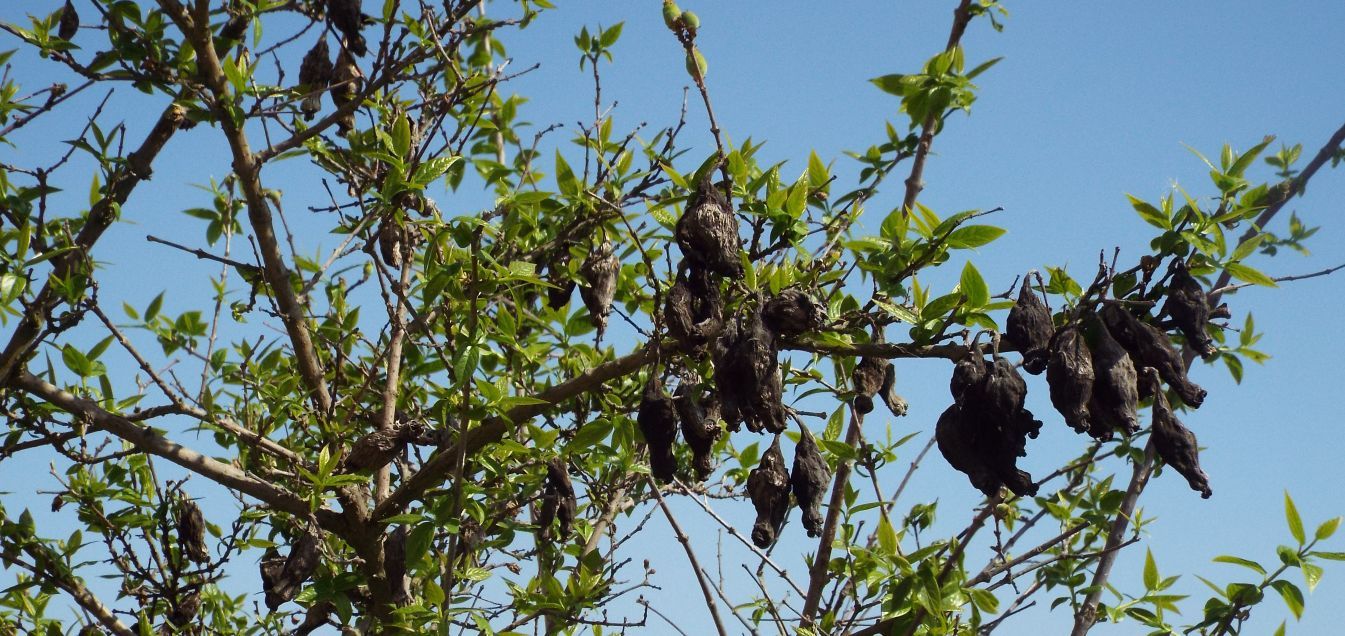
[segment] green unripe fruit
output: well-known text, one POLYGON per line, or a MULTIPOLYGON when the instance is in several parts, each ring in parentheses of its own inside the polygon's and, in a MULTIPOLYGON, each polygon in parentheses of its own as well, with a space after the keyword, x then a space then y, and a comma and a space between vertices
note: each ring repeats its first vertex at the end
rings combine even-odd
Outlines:
POLYGON ((703 78, 707 75, 708 68, 706 60, 699 50, 694 49, 687 54, 686 63, 686 68, 688 73, 694 78, 703 78))
POLYGON ((678 20, 682 15, 682 12, 673 0, 664 0, 663 5, 663 17, 666 25, 671 29, 676 29, 678 20))
POLYGON ((700 21, 697 15, 688 10, 689 11, 683 11, 680 16, 683 23, 689 30, 697 30, 700 26, 700 21))

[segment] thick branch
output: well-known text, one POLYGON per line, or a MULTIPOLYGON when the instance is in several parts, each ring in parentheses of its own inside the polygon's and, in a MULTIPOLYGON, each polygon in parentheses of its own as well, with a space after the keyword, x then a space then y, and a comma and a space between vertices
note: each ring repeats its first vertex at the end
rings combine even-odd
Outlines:
POLYGON ((22 550, 34 562, 28 565, 14 556, 10 556, 0 553, 0 559, 8 565, 17 566, 30 571, 37 577, 50 582, 71 596, 78 605, 96 619, 100 625, 116 636, 134 636, 134 632, 124 625, 113 613, 110 609, 88 590, 80 580, 71 573, 63 574, 50 563, 51 559, 45 551, 38 548, 36 544, 24 544, 22 550))

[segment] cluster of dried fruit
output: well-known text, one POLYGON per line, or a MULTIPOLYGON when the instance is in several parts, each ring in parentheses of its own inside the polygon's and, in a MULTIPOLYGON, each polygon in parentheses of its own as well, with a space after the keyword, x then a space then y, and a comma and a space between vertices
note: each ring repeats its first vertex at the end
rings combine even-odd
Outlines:
POLYGON ((580 295, 590 313, 590 319, 597 330, 599 341, 605 332, 617 286, 620 264, 609 240, 594 245, 580 271, 585 283, 580 289, 580 295))
POLYGON ((751 432, 768 431, 774 433, 784 432, 786 425, 786 411, 782 401, 782 382, 778 360, 777 334, 764 323, 761 311, 743 308, 733 322, 726 325, 714 351, 714 363, 716 386, 721 399, 721 413, 730 430, 736 430, 743 421, 751 432))
POLYGON ((565 461, 558 457, 550 460, 547 464, 547 475, 543 488, 542 503, 538 516, 539 537, 542 542, 551 541, 551 525, 558 521, 560 541, 564 541, 568 539, 577 509, 577 498, 565 461))
POLYGON ((319 563, 320 552, 319 545, 321 538, 317 525, 309 525, 293 545, 287 557, 280 557, 274 548, 268 549, 260 564, 260 570, 267 607, 273 611, 296 596, 302 586, 314 573, 319 563))
POLYGON ((408 604, 410 599, 410 580, 407 574, 407 561, 406 546, 409 533, 406 524, 400 524, 385 537, 383 549, 384 555, 384 569, 393 602, 400 606, 408 604))
POLYGON ((687 351, 697 351, 712 340, 722 329, 723 302, 718 281, 712 273, 701 268, 689 267, 679 272, 673 286, 669 289, 663 316, 668 333, 687 351))
POLYGON ((1024 407, 1027 390, 1026 383, 1012 363, 997 355, 988 363, 977 345, 973 345, 967 356, 956 364, 950 384, 954 402, 940 417, 936 426, 936 441, 946 460, 956 469, 967 474, 972 484, 988 496, 996 495, 1003 485, 1019 496, 1034 495, 1037 489, 1030 475, 1016 467, 1017 458, 1026 454, 1026 438, 1037 436, 1042 424, 1024 407))
POLYGON ((718 398, 712 394, 702 401, 699 388, 695 383, 683 382, 678 387, 675 398, 677 414, 681 422, 681 429, 684 437, 693 454, 693 465, 698 479, 705 480, 713 470, 712 447, 722 433, 719 421, 721 416, 718 398))
POLYGON ((738 223, 728 198, 711 182, 715 169, 707 169, 699 182, 696 190, 689 199, 684 213, 676 225, 675 236, 682 253, 693 268, 706 270, 715 274, 733 279, 742 279, 744 272, 741 260, 742 244, 738 223))
POLYGON ((360 31, 365 23, 371 20, 361 12, 361 0, 327 0, 327 14, 332 25, 342 36, 345 48, 358 56, 364 56, 367 52, 367 44, 360 31))
POLYGON ((180 545, 185 556, 193 562, 203 564, 209 562, 209 555, 205 539, 205 522, 203 514, 198 505, 184 495, 179 499, 177 509, 177 532, 180 545))
POLYGON ((768 548, 776 541, 787 517, 791 492, 797 504, 802 509, 803 523, 810 537, 820 536, 824 519, 819 508, 830 477, 830 470, 810 431, 803 427, 799 442, 796 446, 792 473, 786 469, 778 435, 757 466, 748 475, 747 490, 757 514, 751 535, 753 543, 760 548, 768 548))
POLYGON ((405 446, 418 438, 426 432, 424 424, 419 422, 397 422, 391 428, 375 430, 357 439, 341 463, 341 472, 349 473, 363 471, 376 470, 390 463, 405 446))
POLYGON ((60 39, 68 41, 72 39, 77 34, 80 24, 80 18, 71 0, 66 1, 59 15, 57 34, 60 39))
POLYGON ((856 409, 860 414, 869 414, 873 409, 873 396, 880 396, 894 416, 904 416, 908 409, 908 404, 895 390, 896 379, 895 366, 890 360, 865 356, 861 359, 852 372, 851 378, 854 389, 857 394, 853 402, 856 409))
MULTIPOLYGON (((324 90, 328 92, 335 106, 339 109, 358 98, 364 77, 356 62, 351 49, 343 47, 333 65, 325 35, 320 35, 318 40, 302 59, 298 75, 298 90, 304 97, 300 105, 300 110, 306 120, 311 120, 321 109, 321 95, 324 90)), ((344 135, 355 128, 355 116, 353 110, 337 121, 339 132, 344 135)))

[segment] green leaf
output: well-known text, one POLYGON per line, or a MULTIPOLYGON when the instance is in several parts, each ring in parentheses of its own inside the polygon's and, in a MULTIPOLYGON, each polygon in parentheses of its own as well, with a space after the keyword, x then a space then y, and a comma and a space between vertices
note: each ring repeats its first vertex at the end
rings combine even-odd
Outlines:
POLYGON ((556 178, 559 189, 561 193, 571 196, 576 196, 579 191, 579 185, 574 172, 558 150, 555 154, 556 174, 556 178))
POLYGON ((1318 527, 1315 533, 1315 538, 1319 541, 1327 539, 1335 533, 1342 521, 1342 517, 1335 517, 1324 522, 1318 527))
POLYGON ((1285 491, 1285 516, 1291 533, 1300 546, 1305 543, 1305 533, 1303 524, 1295 505, 1292 499, 1287 491, 1285 491))
POLYGON ((879 546, 883 553, 890 556, 897 554, 898 544, 896 532, 886 515, 880 517, 877 535, 879 546))
POLYGON ((1264 576, 1267 572, 1261 565, 1254 561, 1230 555, 1222 555, 1214 558, 1213 562, 1228 563, 1242 566, 1257 572, 1264 576))
POLYGON ((1131 195, 1126 194, 1132 206, 1144 221, 1161 229, 1168 230, 1172 230, 1172 223, 1170 218, 1156 207, 1146 202, 1131 195))
POLYGON ((1270 583, 1281 596, 1290 610, 1294 615, 1296 619, 1301 619, 1304 607, 1304 598, 1300 589, 1292 583, 1286 580, 1277 580, 1270 583))
POLYGON ((624 26, 624 22, 618 22, 618 23, 602 31, 599 39, 601 48, 606 49, 614 45, 618 40, 621 35, 624 26))
POLYGON ((1309 563, 1302 563, 1301 566, 1309 593, 1312 593, 1322 577, 1324 569, 1319 566, 1309 563))
POLYGON ((1238 245, 1235 249, 1229 260, 1235 262, 1239 262, 1252 254, 1255 250, 1268 236, 1266 233, 1258 233, 1238 245))
POLYGON ((1143 568, 1143 582, 1146 590, 1153 590, 1157 588, 1159 577, 1159 573, 1153 556, 1151 550, 1146 550, 1146 556, 1143 568))
POLYGON ((1272 135, 1264 138, 1262 142, 1245 152, 1235 160, 1227 171, 1227 174, 1234 177, 1241 177, 1249 166, 1260 154, 1276 137, 1272 135))
POLYGON ((145 322, 149 323, 154 321, 161 309, 163 301, 164 292, 162 292, 153 299, 145 311, 145 322))
POLYGON ((947 247, 957 249, 965 249, 983 246, 997 239, 1007 232, 1003 228, 985 225, 973 225, 956 229, 950 233, 944 242, 947 247))
POLYGON ((884 92, 900 97, 905 95, 905 86, 902 80, 907 76, 900 74, 890 74, 868 80, 884 92))
POLYGON ((982 276, 969 260, 965 265, 961 274, 960 283, 961 290, 967 297, 966 307, 973 309, 979 309, 989 302, 989 289, 982 276))
POLYGON ((1278 287, 1275 281, 1263 273, 1240 263, 1230 263, 1224 267, 1230 275, 1239 280, 1257 285, 1269 287, 1278 287))

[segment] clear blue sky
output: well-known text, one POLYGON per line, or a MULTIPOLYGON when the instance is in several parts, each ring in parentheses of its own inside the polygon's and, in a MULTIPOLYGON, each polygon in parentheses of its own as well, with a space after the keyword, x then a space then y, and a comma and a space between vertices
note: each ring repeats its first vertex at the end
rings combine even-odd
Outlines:
MULTIPOLYGON (((1017 0, 1001 34, 979 21, 963 39, 969 63, 1004 55, 1004 61, 977 81, 981 89, 971 117, 954 116, 936 143, 921 201, 940 213, 1004 206, 991 222, 1009 230, 1009 236, 972 257, 994 289, 1005 289, 1016 274, 1035 267, 1067 264, 1080 276, 1091 274, 1099 249, 1122 248, 1122 263, 1142 254, 1149 232, 1125 201, 1125 193, 1154 201, 1176 184, 1193 193, 1210 193, 1206 170, 1186 145, 1215 158, 1224 142, 1244 150, 1268 134, 1304 146, 1304 161, 1345 119, 1345 87, 1338 68, 1345 55, 1345 2, 1091 3, 1017 0)), ((1145 546, 1152 549, 1163 574, 1184 574, 1177 591, 1205 598, 1194 572, 1223 584, 1246 572, 1209 559, 1228 552, 1273 564, 1275 544, 1289 541, 1280 501, 1288 488, 1309 524, 1343 513, 1339 409, 1334 404, 1345 346, 1335 327, 1345 283, 1340 275, 1287 284, 1280 290, 1248 290, 1226 298, 1238 319, 1251 308, 1265 336, 1259 347, 1274 357, 1263 367, 1249 366, 1242 386, 1233 384, 1222 366, 1198 366, 1191 375, 1211 393, 1203 408, 1184 417, 1207 449, 1201 457, 1216 494, 1202 501, 1173 473, 1154 481, 1142 501, 1152 539, 1121 555, 1116 582, 1134 591, 1145 546)), ((709 85, 721 126, 732 139, 766 140, 765 159, 791 161, 785 174, 797 174, 811 149, 847 175, 851 163, 840 154, 881 141, 883 120, 901 121, 895 101, 866 82, 879 74, 913 71, 946 40, 952 2, 691 2, 704 24, 697 40, 710 62, 709 85)), ((654 130, 676 118, 686 80, 680 48, 662 25, 657 2, 572 2, 505 40, 515 68, 542 66, 511 86, 531 99, 520 117, 541 126, 592 119, 589 75, 579 72, 572 37, 582 27, 626 21, 615 64, 603 66, 604 98, 616 101, 617 131, 646 120, 654 130)), ((196 130, 192 159, 159 167, 151 188, 136 193, 126 212, 139 225, 118 227, 95 256, 132 274, 104 287, 104 302, 114 307, 122 298, 140 308, 161 290, 186 281, 199 285, 204 271, 168 250, 149 249, 142 236, 198 227, 176 211, 202 202, 201 194, 183 185, 221 177, 230 168, 214 131, 196 130)), ((1290 208, 1311 225, 1322 225, 1306 258, 1287 252, 1260 265, 1273 276, 1311 272, 1345 262, 1344 171, 1324 171, 1290 208)), ((947 363, 908 361, 898 367, 911 415, 892 424, 894 435, 929 430, 947 402, 947 363)), ((912 485, 902 506, 939 499, 939 533, 961 529, 975 500, 965 479, 934 457, 912 485)), ((680 552, 661 548, 647 551, 665 590, 645 594, 665 611, 672 607, 690 634, 707 626, 680 552)), ((1048 424, 1024 463, 1035 473, 1045 473, 1084 448, 1044 399, 1044 383, 1033 380, 1033 410, 1048 424)), ((1300 624, 1290 619, 1289 634, 1329 634, 1345 619, 1345 567, 1329 567, 1300 624)), ((0 148, 0 161, 19 162, 61 151, 52 141, 71 137, 82 121, 52 119, 32 128, 18 148, 0 148)), ((1070 617, 1033 609, 996 632, 1005 634, 1060 633, 1070 617)), ((799 555, 811 547, 794 521, 774 556, 798 576, 804 571, 799 555)), ((691 534, 712 553, 717 530, 691 506, 677 507, 691 534)), ((1246 633, 1269 633, 1288 614, 1277 597, 1259 607, 1246 633)), ((441 194, 440 208, 470 214, 490 204, 485 194, 441 194)), ((36 89, 53 66, 32 56, 16 59, 15 73, 36 89)), ((310 183, 279 182, 291 210, 323 197, 310 183)), ((0 20, 23 21, 23 13, 55 10, 57 2, 9 2, 0 7, 0 20)), ((689 120, 697 157, 711 149, 701 109, 692 101, 689 120)), ((747 503, 721 503, 722 514, 748 528, 752 514, 747 503)), ((657 517, 643 536, 648 545, 671 546, 666 525, 657 517)), ((900 202, 894 186, 868 207, 875 216, 900 202)), ((146 105, 123 86, 112 103, 123 110, 146 105)), ((961 265, 954 261, 928 280, 950 287, 961 265)), ((0 483, 14 483, 16 462, 0 463, 0 483)), ((1133 622, 1095 634, 1137 634, 1133 622)), ((990 552, 982 545, 968 563, 983 562, 990 552)), ((141 112, 127 112, 128 123, 143 127, 141 112)), ((1188 621, 1201 612, 1195 601, 1185 606, 1188 621)), ((334 246, 332 237, 315 237, 310 245, 334 246)), ((558 131, 548 140, 556 144, 572 134, 558 131)), ((898 471, 882 474, 894 488, 898 471)), ((1345 550, 1345 537, 1326 548, 1345 550)), ((1271 178, 1264 164, 1253 177, 1271 178)), ((239 576, 256 577, 250 563, 239 576)))

